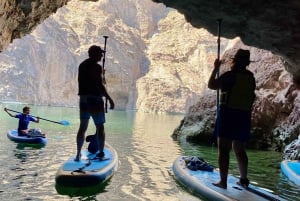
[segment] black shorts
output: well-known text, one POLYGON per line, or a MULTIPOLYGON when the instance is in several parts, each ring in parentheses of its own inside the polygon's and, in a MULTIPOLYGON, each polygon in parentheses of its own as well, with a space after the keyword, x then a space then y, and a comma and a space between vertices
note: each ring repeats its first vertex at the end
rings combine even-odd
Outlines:
POLYGON ((215 130, 215 135, 219 137, 223 137, 227 139, 233 140, 244 141, 242 142, 248 141, 250 137, 251 123, 251 111, 245 111, 233 109, 225 107, 221 107, 219 113, 218 117, 216 121, 215 130))
POLYGON ((95 125, 104 124, 105 122, 105 113, 104 102, 102 98, 103 97, 89 96, 80 96, 79 106, 80 112, 80 119, 88 119, 91 117, 92 117, 95 125))

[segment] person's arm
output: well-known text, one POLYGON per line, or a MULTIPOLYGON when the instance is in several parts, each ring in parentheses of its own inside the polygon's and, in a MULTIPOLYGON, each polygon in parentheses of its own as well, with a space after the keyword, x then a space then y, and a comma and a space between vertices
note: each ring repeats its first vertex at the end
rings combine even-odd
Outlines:
POLYGON ((109 101, 110 107, 110 109, 114 109, 115 105, 113 100, 107 93, 108 96, 107 97, 109 101))
POLYGON ((106 87, 105 88, 105 84, 106 83, 102 82, 106 80, 103 78, 102 67, 100 64, 100 68, 97 69, 101 70, 99 72, 100 76, 101 84, 100 83, 101 91, 102 91, 104 96, 109 102, 110 108, 108 109, 114 109, 115 105, 113 100, 108 93, 106 87))
POLYGON ((114 109, 115 105, 113 100, 107 92, 106 88, 103 84, 102 86, 101 84, 104 95, 104 97, 108 99, 110 107, 110 109, 114 109))
POLYGON ((8 112, 7 108, 4 108, 4 110, 9 116, 14 117, 16 116, 14 115, 13 115, 9 112, 8 112))
POLYGON ((39 123, 40 117, 37 116, 37 117, 34 122, 37 123, 39 123))
POLYGON ((36 123, 39 123, 40 117, 38 117, 34 118, 33 116, 29 115, 29 117, 30 119, 28 120, 36 123))
POLYGON ((210 76, 208 83, 208 88, 215 90, 218 89, 220 84, 218 83, 220 82, 219 79, 216 79, 216 76, 219 70, 221 64, 221 60, 220 62, 217 58, 214 63, 214 68, 210 76))

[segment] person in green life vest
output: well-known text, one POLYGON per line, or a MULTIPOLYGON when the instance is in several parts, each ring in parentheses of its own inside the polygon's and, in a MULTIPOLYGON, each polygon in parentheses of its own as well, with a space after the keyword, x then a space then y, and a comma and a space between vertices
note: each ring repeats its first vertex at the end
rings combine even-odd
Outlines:
POLYGON ((248 157, 245 149, 245 145, 250 136, 252 106, 255 99, 255 91, 256 85, 253 73, 245 68, 250 64, 250 50, 239 49, 233 59, 231 70, 224 73, 218 77, 216 77, 218 71, 221 65, 221 60, 216 59, 214 63, 214 68, 211 74, 208 84, 208 88, 215 90, 221 89, 220 98, 220 106, 217 112, 217 118, 214 132, 217 137, 218 147, 218 163, 220 171, 220 181, 218 181, 213 185, 226 189, 227 187, 227 180, 229 165, 230 150, 233 149, 237 160, 240 174, 240 179, 237 183, 245 187, 249 186, 249 181, 247 177, 248 167, 248 157))

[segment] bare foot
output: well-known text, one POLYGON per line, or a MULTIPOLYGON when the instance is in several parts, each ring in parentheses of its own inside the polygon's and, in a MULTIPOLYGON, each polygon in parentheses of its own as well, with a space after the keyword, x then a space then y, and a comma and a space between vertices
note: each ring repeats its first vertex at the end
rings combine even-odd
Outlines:
POLYGON ((224 189, 227 189, 227 184, 224 184, 220 182, 216 183, 212 183, 213 185, 224 189))
POLYGON ((78 161, 76 162, 80 161, 81 157, 81 155, 76 155, 75 159, 73 160, 76 161, 78 161))
POLYGON ((247 188, 248 187, 250 182, 249 181, 247 178, 240 178, 240 180, 236 182, 236 184, 244 187, 245 188, 247 188))

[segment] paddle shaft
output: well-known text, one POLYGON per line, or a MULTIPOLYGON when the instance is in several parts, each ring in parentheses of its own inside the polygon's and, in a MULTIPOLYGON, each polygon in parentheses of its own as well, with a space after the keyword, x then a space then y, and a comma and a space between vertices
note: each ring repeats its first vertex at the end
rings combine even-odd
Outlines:
MULTIPOLYGON (((104 52, 102 64, 103 72, 103 79, 104 85, 106 85, 105 72, 105 61, 106 51, 106 47, 108 36, 103 36, 105 40, 104 43, 104 52)), ((108 100, 109 99, 105 98, 105 110, 106 114, 108 111, 107 106, 108 108, 108 100)))
MULTIPOLYGON (((54 121, 39 117, 31 115, 33 117, 37 118, 50 122, 59 124, 63 124, 60 122, 54 121)), ((5 108, 9 111, 11 111, 17 113, 21 113, 23 112, 16 111, 11 109, 5 108)))
MULTIPOLYGON (((218 37, 217 42, 218 46, 217 51, 217 58, 219 62, 220 59, 220 47, 221 39, 220 41, 221 29, 221 21, 223 20, 219 19, 217 20, 218 26, 218 37)), ((217 91, 217 116, 219 113, 219 93, 220 93, 218 88, 217 91)), ((219 70, 218 68, 217 75, 217 79, 219 79, 219 70)))
MULTIPOLYGON (((218 123, 216 125, 216 131, 217 135, 219 133, 220 121, 219 115, 220 105, 220 100, 219 102, 220 96, 220 90, 218 87, 217 91, 216 100, 216 120, 218 123)), ((218 26, 218 31, 217 29, 218 37, 217 42, 218 46, 217 51, 217 59, 219 63, 220 59, 220 46, 221 40, 220 42, 221 28, 221 19, 219 19, 217 20, 218 26)), ((220 66, 217 71, 217 75, 216 73, 217 79, 219 79, 219 72, 220 66)), ((213 139, 214 137, 213 141, 217 141, 216 140, 214 135, 213 139)))
POLYGON ((104 42, 104 50, 102 63, 103 73, 103 80, 104 86, 106 84, 105 73, 105 63, 106 51, 106 47, 108 36, 103 36, 105 41, 104 42))

